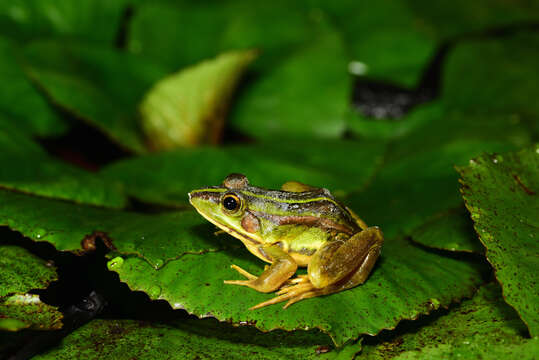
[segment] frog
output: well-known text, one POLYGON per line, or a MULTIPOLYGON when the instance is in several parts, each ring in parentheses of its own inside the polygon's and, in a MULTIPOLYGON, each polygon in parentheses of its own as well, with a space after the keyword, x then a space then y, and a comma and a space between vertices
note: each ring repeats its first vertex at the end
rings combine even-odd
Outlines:
POLYGON ((251 307, 253 310, 286 301, 284 309, 299 301, 343 291, 364 283, 369 276, 380 254, 384 239, 382 231, 376 226, 370 227, 349 208, 341 203, 325 188, 321 188, 294 181, 285 182, 279 190, 271 190, 250 185, 246 175, 233 173, 225 178, 221 185, 195 189, 188 193, 189 201, 200 215, 226 233, 241 241, 249 252, 268 264, 259 277, 234 264, 230 266, 246 279, 240 280, 224 280, 225 284, 245 286, 263 293, 275 292, 275 297, 251 307), (300 267, 307 267, 307 273, 294 276, 300 267))

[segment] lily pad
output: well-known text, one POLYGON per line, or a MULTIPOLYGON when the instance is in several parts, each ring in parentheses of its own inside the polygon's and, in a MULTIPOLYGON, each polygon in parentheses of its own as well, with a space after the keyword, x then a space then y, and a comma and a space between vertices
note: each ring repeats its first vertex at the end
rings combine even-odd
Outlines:
POLYGON ((489 359, 535 359, 539 351, 539 338, 527 339, 522 336, 526 331, 526 327, 519 318, 517 313, 503 301, 500 289, 496 284, 490 284, 481 288, 473 299, 464 301, 460 306, 451 309, 448 314, 438 317, 430 322, 425 322, 419 330, 398 334, 383 342, 378 345, 367 345, 362 352, 361 358, 372 360, 383 359, 489 359))
POLYGON ((67 124, 50 108, 45 99, 34 87, 24 72, 19 60, 20 50, 10 41, 5 38, 0 37, 0 75, 3 80, 0 84, 0 124, 5 123, 11 124, 32 135, 43 136, 59 135, 65 132, 68 128, 67 124))
POLYGON ((0 5, 0 25, 2 32, 22 42, 37 38, 54 36, 61 37, 74 37, 111 44, 115 41, 123 12, 126 8, 128 1, 122 0, 111 1, 107 0, 57 0, 53 1, 43 0, 11 0, 0 5))
POLYGON ((68 359, 77 358, 92 359, 115 358, 189 359, 214 359, 218 358, 237 359, 342 359, 352 359, 361 348, 360 342, 348 346, 342 349, 332 349, 327 337, 313 332, 305 332, 265 334, 245 328, 233 328, 229 325, 218 324, 212 319, 192 320, 163 324, 129 320, 95 320, 65 338, 58 347, 35 357, 35 359, 68 359))
POLYGON ((341 136, 345 129, 346 116, 351 81, 346 71, 347 65, 347 57, 342 41, 337 32, 328 25, 326 20, 322 18, 319 25, 319 35, 311 42, 299 48, 247 86, 239 97, 231 115, 231 126, 243 133, 256 138, 271 139, 287 137, 305 138, 309 137, 324 138, 335 138, 341 136))
POLYGON ((402 319, 412 319, 472 294, 481 281, 481 265, 436 255, 412 245, 404 240, 398 238, 387 240, 382 251, 382 256, 370 277, 365 284, 349 290, 327 296, 304 300, 285 310, 279 304, 252 311, 247 308, 271 298, 273 294, 262 294, 248 288, 223 284, 223 280, 237 278, 238 274, 229 268, 231 264, 236 264, 250 272, 257 274, 263 270, 263 265, 243 247, 198 255, 186 255, 169 263, 159 270, 152 269, 147 262, 135 257, 117 257, 108 262, 109 269, 118 273, 121 279, 133 290, 145 291, 152 299, 162 299, 168 301, 174 309, 184 309, 200 317, 212 316, 222 321, 251 324, 264 331, 276 329, 292 330, 317 328, 330 335, 337 347, 364 334, 375 334, 384 329, 393 329, 402 319))
POLYGON ((293 180, 329 189, 336 195, 341 195, 345 192, 363 187, 381 163, 386 143, 379 141, 367 141, 359 142, 328 140, 312 140, 281 143, 269 142, 256 145, 240 145, 217 148, 210 147, 155 154, 121 161, 104 168, 101 173, 104 177, 122 183, 129 195, 146 202, 170 205, 182 205, 187 203, 187 192, 200 187, 220 184, 227 175, 234 172, 245 174, 252 185, 269 188, 279 188, 286 181, 293 180))
POLYGON ((39 295, 30 294, 17 295, 13 295, 5 299, 0 299, 0 330, 13 331, 17 331, 28 328, 35 330, 54 330, 59 329, 63 326, 61 320, 63 316, 56 307, 41 302, 39 295))
POLYGON ((167 74, 160 67, 136 56, 106 47, 88 43, 78 43, 46 41, 31 43, 25 51, 28 71, 32 78, 45 92, 52 102, 99 129, 111 139, 127 149, 136 153, 146 152, 145 143, 138 125, 137 107, 145 93, 154 83, 167 74))
POLYGON ((240 78, 246 67, 256 56, 254 51, 238 51, 224 53, 213 59, 205 61, 162 79, 147 93, 140 106, 142 125, 151 147, 158 150, 195 146, 202 143, 218 143, 221 138, 229 101, 240 78))
POLYGON ((413 241, 434 248, 452 251, 460 251, 477 253, 482 254, 485 250, 479 241, 473 228, 473 224, 467 212, 462 206, 461 207, 434 215, 423 224, 412 231, 410 235, 413 241))
POLYGON ((127 199, 120 184, 110 181, 104 181, 97 175, 69 165, 50 156, 38 145, 29 139, 25 133, 0 122, 0 187, 11 189, 31 194, 89 204, 102 206, 119 208, 125 206, 127 199))
POLYGON ((535 145, 522 151, 500 155, 483 155, 471 161, 469 166, 457 168, 462 178, 462 195, 474 221, 476 231, 486 250, 486 256, 494 269, 496 278, 502 284, 503 294, 508 304, 514 307, 527 325, 532 336, 539 336, 539 287, 535 285, 539 284, 539 243, 537 239, 539 224, 539 145, 535 145))
POLYGON ((90 251, 94 249, 96 237, 105 239, 105 244, 121 253, 141 256, 157 269, 169 260, 178 258, 187 253, 198 253, 217 250, 224 246, 213 236, 211 227, 205 227, 206 221, 193 211, 174 212, 158 214, 143 214, 79 205, 57 200, 36 197, 0 190, 0 225, 6 225, 35 241, 46 241, 54 245, 57 250, 75 252, 90 251))
POLYGON ((33 289, 40 289, 45 288, 53 281, 57 280, 57 275, 54 266, 39 258, 21 247, 15 246, 0 245, 0 301, 7 296, 15 294, 24 294, 33 289))

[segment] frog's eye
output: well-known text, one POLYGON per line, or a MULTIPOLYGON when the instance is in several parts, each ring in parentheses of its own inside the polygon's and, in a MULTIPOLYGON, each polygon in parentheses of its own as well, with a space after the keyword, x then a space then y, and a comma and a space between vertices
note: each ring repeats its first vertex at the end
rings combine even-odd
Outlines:
POLYGON ((231 213, 235 212, 240 209, 241 205, 241 201, 237 195, 233 194, 227 194, 223 197, 222 202, 223 207, 227 212, 231 213))

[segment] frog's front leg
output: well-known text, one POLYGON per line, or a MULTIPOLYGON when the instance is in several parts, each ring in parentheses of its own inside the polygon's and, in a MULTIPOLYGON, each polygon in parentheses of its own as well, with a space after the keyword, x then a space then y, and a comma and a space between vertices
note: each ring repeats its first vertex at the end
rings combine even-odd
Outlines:
POLYGON ((227 280, 223 282, 226 284, 230 284, 247 286, 261 292, 267 293, 274 291, 282 286, 288 279, 294 275, 297 269, 297 265, 293 258, 276 245, 272 245, 268 246, 260 246, 258 250, 267 257, 269 258, 272 263, 271 266, 267 267, 262 274, 258 277, 255 276, 235 265, 231 267, 247 278, 249 280, 227 280))
POLYGON ((283 288, 277 292, 278 296, 254 307, 258 308, 284 301, 288 301, 284 308, 300 300, 333 293, 348 289, 365 282, 379 256, 384 237, 378 227, 369 227, 344 241, 337 240, 329 242, 318 250, 312 257, 308 267, 308 277, 301 277, 291 285, 283 288))

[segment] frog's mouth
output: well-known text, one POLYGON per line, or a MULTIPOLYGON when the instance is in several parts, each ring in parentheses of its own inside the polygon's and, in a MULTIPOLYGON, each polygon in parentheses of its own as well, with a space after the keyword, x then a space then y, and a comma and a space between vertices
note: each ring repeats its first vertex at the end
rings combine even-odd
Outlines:
POLYGON ((206 214, 195 207, 198 213, 211 223, 220 229, 226 232, 232 236, 239 239, 247 245, 261 244, 260 243, 262 242, 252 237, 248 236, 232 228, 219 223, 215 220, 207 215, 206 214))

